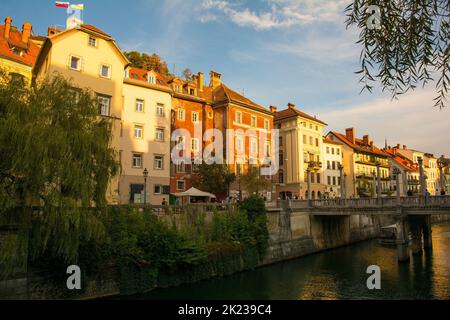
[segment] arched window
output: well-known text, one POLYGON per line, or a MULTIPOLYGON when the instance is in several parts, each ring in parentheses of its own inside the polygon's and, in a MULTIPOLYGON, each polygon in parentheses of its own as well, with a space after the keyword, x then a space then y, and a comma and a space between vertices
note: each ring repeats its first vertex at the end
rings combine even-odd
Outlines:
POLYGON ((315 197, 315 191, 312 191, 311 195, 311 199, 313 199, 314 201, 315 197))

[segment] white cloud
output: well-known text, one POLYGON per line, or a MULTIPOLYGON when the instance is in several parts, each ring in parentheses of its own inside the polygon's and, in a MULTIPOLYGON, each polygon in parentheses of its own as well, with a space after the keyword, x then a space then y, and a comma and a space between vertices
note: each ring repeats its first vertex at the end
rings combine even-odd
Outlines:
POLYGON ((450 108, 441 110, 434 108, 433 99, 436 93, 432 88, 414 91, 402 96, 397 101, 389 98, 378 98, 373 101, 347 108, 338 107, 336 111, 332 111, 321 114, 321 119, 328 123, 330 130, 342 132, 348 127, 355 127, 358 138, 368 133, 379 147, 383 147, 386 137, 390 145, 399 144, 438 155, 445 154, 450 155, 450 127, 448 121, 450 114, 450 108))
POLYGON ((241 27, 249 27, 259 31, 265 30, 287 28, 294 26, 308 24, 316 21, 337 22, 341 20, 344 7, 348 0, 266 0, 267 8, 259 12, 251 10, 248 8, 243 8, 241 4, 222 0, 203 0, 202 7, 206 14, 200 16, 200 21, 205 22, 209 20, 204 18, 212 11, 223 14, 234 23, 241 27))

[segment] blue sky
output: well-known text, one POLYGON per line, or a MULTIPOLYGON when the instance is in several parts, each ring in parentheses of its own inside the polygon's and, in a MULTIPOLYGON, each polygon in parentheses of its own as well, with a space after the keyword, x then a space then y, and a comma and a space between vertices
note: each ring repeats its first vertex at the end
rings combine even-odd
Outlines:
MULTIPOLYGON (((365 93, 360 94, 361 87, 354 72, 358 69, 359 49, 356 43, 358 30, 345 30, 343 10, 350 0, 165 0, 86 0, 74 3, 85 3, 84 21, 100 28, 113 36, 123 50, 135 50, 160 54, 178 74, 187 66, 194 72, 203 71, 207 76, 211 69, 222 73, 223 81, 231 87, 264 106, 275 105, 283 109, 290 101, 304 111, 317 116, 329 124, 328 129, 342 131, 347 127, 356 127, 358 137, 368 133, 378 145, 384 146, 385 137, 391 145, 399 143, 437 154, 450 154, 450 141, 449 108, 441 111, 432 108, 434 94, 432 85, 404 96, 400 101, 391 101, 390 96, 377 90, 373 94, 365 93)), ((35 33, 45 35, 48 26, 65 25, 65 9, 55 9, 53 0, 1 0, 0 11, 3 16, 10 15, 15 25, 20 27, 24 21, 31 21, 35 33)))

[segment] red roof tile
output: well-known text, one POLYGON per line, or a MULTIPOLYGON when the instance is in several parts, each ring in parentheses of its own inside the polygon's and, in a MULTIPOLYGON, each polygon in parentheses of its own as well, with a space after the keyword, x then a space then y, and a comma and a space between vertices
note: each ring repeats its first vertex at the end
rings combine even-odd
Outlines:
POLYGON ((256 110, 262 112, 270 114, 272 113, 266 108, 258 104, 238 93, 223 84, 214 89, 212 95, 214 102, 221 102, 225 101, 230 103, 232 102, 239 103, 256 110))
POLYGON ((332 135, 333 134, 340 140, 350 147, 357 151, 359 151, 371 154, 375 154, 381 156, 388 157, 389 155, 385 152, 374 145, 369 145, 365 143, 363 139, 360 139, 356 138, 354 144, 352 141, 348 140, 346 136, 342 134, 335 132, 331 131, 332 135))
MULTIPOLYGON (((129 78, 131 79, 144 81, 148 83, 148 81, 147 76, 149 71, 146 70, 133 67, 130 67, 129 72, 129 78)), ((155 73, 156 77, 156 84, 162 86, 168 86, 167 81, 168 83, 168 78, 163 75, 153 71, 155 73)))
POLYGON ((22 41, 22 32, 17 29, 16 27, 12 26, 10 30, 9 39, 5 39, 4 34, 5 25, 0 25, 0 57, 12 60, 16 62, 24 64, 28 66, 34 66, 40 49, 33 41, 29 40, 28 44, 24 44, 22 41), (16 47, 24 50, 24 54, 21 56, 14 53, 12 49, 14 47, 16 47))
POLYGON ((326 123, 316 118, 301 111, 296 108, 292 108, 288 107, 290 108, 277 112, 275 112, 275 116, 274 121, 285 119, 292 117, 302 117, 310 120, 315 121, 324 125, 328 125, 326 123))

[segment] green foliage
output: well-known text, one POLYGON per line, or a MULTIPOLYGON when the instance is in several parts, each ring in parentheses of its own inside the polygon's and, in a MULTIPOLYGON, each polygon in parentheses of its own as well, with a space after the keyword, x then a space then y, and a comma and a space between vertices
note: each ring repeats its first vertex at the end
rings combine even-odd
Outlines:
POLYGON ((267 188, 270 184, 268 180, 260 174, 260 168, 256 166, 250 166, 248 171, 244 174, 239 176, 239 179, 243 187, 247 190, 250 195, 257 194, 261 191, 267 188))
POLYGON ((424 85, 433 79, 433 74, 437 74, 438 80, 436 84, 437 95, 435 99, 435 106, 443 108, 448 100, 449 70, 450 9, 448 0, 414 0, 410 1, 362 0, 354 0, 346 9, 347 17, 347 26, 355 26, 361 30, 358 42, 362 47, 361 58, 361 68, 357 73, 361 74, 361 81, 365 89, 371 92, 375 81, 380 80, 383 90, 390 90, 394 97, 404 93, 420 84, 424 85), (368 22, 373 13, 368 10, 369 5, 377 5, 381 11, 380 28, 368 28, 368 22))
POLYGON ((130 62, 132 66, 137 68, 144 69, 150 71, 152 70, 166 76, 171 76, 166 61, 162 60, 160 56, 155 53, 150 55, 146 53, 142 53, 135 51, 131 51, 124 53, 130 62))
POLYGON ((112 122, 108 119, 98 117, 98 104, 93 92, 76 88, 69 82, 56 74, 51 80, 28 87, 19 78, 0 73, 0 159, 0 218, 11 212, 16 212, 14 224, 20 225, 19 237, 0 252, 0 260, 6 269, 16 264, 12 255, 16 251, 20 252, 26 247, 32 259, 46 252, 57 257, 61 257, 67 262, 77 261, 80 242, 92 239, 100 240, 104 233, 103 226, 99 218, 105 211, 106 201, 105 197, 110 178, 116 174, 118 170, 115 151, 110 147, 111 129, 112 122), (33 224, 32 237, 33 241, 27 241, 33 224), (31 211, 33 206, 39 207, 38 211, 31 211))
POLYGON ((225 193, 228 192, 229 186, 231 183, 235 181, 236 177, 234 173, 230 172, 226 164, 209 164, 203 163, 198 166, 198 174, 197 172, 198 179, 194 180, 193 183, 196 188, 203 190, 207 190, 212 193, 215 194, 225 193))

